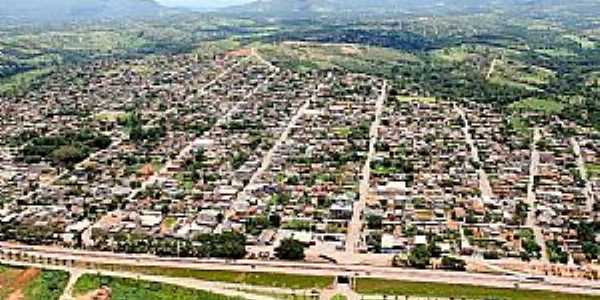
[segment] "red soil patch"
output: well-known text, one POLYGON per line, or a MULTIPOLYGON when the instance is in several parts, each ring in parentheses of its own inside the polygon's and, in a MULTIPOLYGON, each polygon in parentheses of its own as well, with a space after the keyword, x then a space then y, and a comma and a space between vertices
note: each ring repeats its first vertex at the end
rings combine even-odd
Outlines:
POLYGON ((238 49, 240 50, 231 51, 226 54, 226 56, 234 57, 247 56, 251 56, 253 53, 254 52, 250 49, 238 49))
POLYGON ((76 298, 78 300, 109 300, 113 297, 111 295, 112 293, 110 289, 111 288, 103 287, 96 290, 83 295, 76 298))
POLYGON ((40 269, 30 268, 23 271, 17 276, 12 284, 11 284, 14 289, 14 291, 8 296, 7 300, 23 300, 24 298, 22 289, 27 286, 27 284, 38 277, 40 273, 40 269))

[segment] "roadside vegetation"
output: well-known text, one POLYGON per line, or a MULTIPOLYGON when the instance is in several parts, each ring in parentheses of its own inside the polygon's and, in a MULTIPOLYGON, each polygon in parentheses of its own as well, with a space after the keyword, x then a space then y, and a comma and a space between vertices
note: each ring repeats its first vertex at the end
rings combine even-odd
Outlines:
POLYGON ((54 271, 45 270, 24 289, 25 299, 38 300, 50 300, 59 299, 65 288, 69 278, 69 274, 62 271, 54 271))
POLYGON ((77 282, 74 288, 74 295, 79 296, 92 294, 97 290, 104 287, 109 287, 111 296, 110 299, 115 300, 136 300, 159 299, 196 300, 240 300, 243 298, 230 297, 193 289, 185 288, 173 285, 130 279, 84 274, 77 282))
POLYGON ((493 299, 516 300, 538 300, 542 299, 551 300, 593 300, 600 299, 598 296, 557 293, 545 291, 493 288, 467 285, 453 284, 431 283, 386 280, 370 278, 361 278, 357 280, 356 291, 361 294, 395 295, 402 296, 406 295, 416 297, 443 297, 459 299, 465 298, 470 299, 493 299))
POLYGON ((207 281, 213 281, 244 284, 260 286, 296 289, 307 289, 316 288, 321 289, 329 286, 333 282, 334 278, 330 276, 316 276, 260 272, 239 272, 219 270, 201 270, 178 268, 174 268, 151 266, 133 266, 111 265, 99 265, 98 268, 108 270, 121 271, 160 276, 184 278, 192 278, 207 281))

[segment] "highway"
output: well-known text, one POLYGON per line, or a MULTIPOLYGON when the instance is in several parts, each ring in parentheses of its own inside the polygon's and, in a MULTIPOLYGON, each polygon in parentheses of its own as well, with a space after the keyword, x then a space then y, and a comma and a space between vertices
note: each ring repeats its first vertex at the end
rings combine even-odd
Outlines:
POLYGON ((249 300, 275 300, 277 299, 263 294, 292 295, 311 295, 313 291, 305 290, 295 290, 283 288, 252 286, 241 284, 217 282, 200 280, 192 278, 180 278, 156 275, 148 275, 122 271, 94 270, 66 266, 48 265, 37 263, 20 262, 20 263, 0 260, 1 263, 29 268, 34 268, 64 271, 70 274, 69 280, 59 300, 72 300, 77 299, 74 294, 74 287, 78 279, 85 274, 124 278, 153 282, 157 282, 186 288, 206 291, 217 294, 225 295, 233 297, 238 297, 249 300))
POLYGON ((358 264, 341 264, 250 260, 234 260, 183 258, 165 258, 145 254, 139 255, 77 250, 36 246, 24 246, 0 242, 0 257, 5 261, 14 261, 24 257, 35 257, 37 262, 41 261, 47 265, 70 265, 74 263, 86 265, 90 269, 100 269, 102 265, 110 264, 126 266, 149 266, 209 270, 223 270, 241 272, 265 272, 320 276, 345 276, 379 278, 420 282, 429 282, 459 284, 468 284, 481 286, 505 288, 516 288, 542 290, 558 292, 586 294, 600 296, 600 281, 596 281, 559 277, 545 276, 542 281, 526 280, 523 276, 461 272, 452 272, 437 270, 421 270, 387 267, 382 267, 358 264))

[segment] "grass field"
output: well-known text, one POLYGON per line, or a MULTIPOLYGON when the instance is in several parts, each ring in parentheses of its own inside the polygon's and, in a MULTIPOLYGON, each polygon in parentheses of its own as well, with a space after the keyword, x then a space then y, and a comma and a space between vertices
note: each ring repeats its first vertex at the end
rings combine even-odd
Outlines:
POLYGON ((469 56, 474 54, 476 52, 472 49, 468 49, 464 47, 456 47, 454 48, 448 48, 433 52, 434 56, 440 59, 445 61, 450 62, 460 63, 465 61, 469 56))
POLYGON ((291 42, 277 45, 259 44, 255 45, 263 56, 269 60, 277 61, 282 67, 295 70, 301 72, 308 72, 315 69, 323 69, 340 68, 345 69, 351 72, 384 75, 390 75, 393 68, 398 64, 411 63, 418 61, 418 57, 412 54, 396 50, 376 47, 366 47, 350 45, 334 44, 323 45, 312 43, 295 43, 291 42))
POLYGON ((398 102, 415 102, 428 104, 437 102, 436 101, 436 98, 432 97, 424 97, 416 96, 418 97, 406 96, 397 96, 396 98, 398 102))
POLYGON ((588 173, 588 176, 591 178, 600 178, 600 164, 594 164, 588 163, 590 164, 586 164, 586 168, 588 173))
POLYGON ((447 297, 475 299, 536 300, 598 300, 600 297, 596 296, 579 295, 555 293, 543 291, 521 290, 482 287, 465 285, 429 283, 424 283, 400 281, 364 278, 357 280, 357 284, 356 291, 361 294, 398 295, 404 295, 426 297, 447 297))
POLYGON ((570 50, 561 48, 556 48, 554 49, 539 49, 535 50, 535 52, 554 58, 575 57, 578 55, 570 50))
POLYGON ((515 130, 517 134, 521 135, 522 136, 527 137, 531 136, 532 133, 531 124, 529 124, 528 119, 522 117, 518 115, 512 115, 510 119, 510 124, 513 130, 515 130))
POLYGON ((69 277, 68 273, 60 271, 49 271, 45 270, 24 289, 25 299, 34 300, 58 300, 66 286, 69 277))
POLYGON ((528 98, 512 104, 510 107, 515 110, 520 111, 535 111, 544 113, 549 114, 556 114, 561 112, 564 108, 564 104, 553 100, 549 100, 534 98, 528 98))
POLYGON ((497 59, 496 62, 495 67, 488 80, 490 83, 519 89, 533 91, 540 90, 540 86, 542 86, 549 83, 555 76, 554 72, 545 68, 527 65, 517 60, 511 59, 497 59))
POLYGON ((44 77, 51 73, 51 68, 46 68, 44 69, 37 69, 30 71, 18 74, 0 81, 0 94, 15 94, 23 92, 27 90, 39 80, 44 77))
POLYGON ((29 45, 34 44, 41 48, 59 48, 69 50, 83 50, 106 51, 120 49, 138 48, 143 46, 146 40, 125 32, 120 32, 117 30, 85 30, 81 31, 56 31, 39 34, 25 34, 16 36, 8 41, 20 45, 29 45))
POLYGON ((592 49, 596 47, 596 46, 595 42, 589 40, 588 38, 576 35, 564 35, 563 37, 567 39, 571 40, 579 44, 582 48, 587 49, 592 49))
POLYGON ((74 288, 74 294, 77 296, 85 295, 103 286, 110 287, 112 294, 111 300, 139 300, 162 299, 193 300, 225 300, 242 299, 215 294, 199 290, 190 289, 172 285, 130 279, 84 274, 77 282, 74 288))
POLYGON ((330 299, 333 300, 347 300, 347 297, 343 296, 345 295, 338 294, 334 296, 330 299))
POLYGON ((214 281, 246 284, 250 285, 299 289, 324 288, 333 283, 333 277, 323 276, 312 276, 285 274, 254 272, 239 272, 212 270, 200 270, 176 268, 154 267, 137 267, 125 266, 105 265, 100 268, 105 269, 116 270, 140 273, 150 275, 156 275, 172 277, 191 278, 208 281, 214 281))

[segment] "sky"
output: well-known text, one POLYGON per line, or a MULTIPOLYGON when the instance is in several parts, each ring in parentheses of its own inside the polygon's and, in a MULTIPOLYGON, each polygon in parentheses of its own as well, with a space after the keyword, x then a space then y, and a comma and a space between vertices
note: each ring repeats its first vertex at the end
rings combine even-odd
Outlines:
POLYGON ((157 2, 161 4, 166 6, 177 7, 189 7, 193 8, 202 7, 223 7, 251 2, 253 0, 157 0, 157 2))

